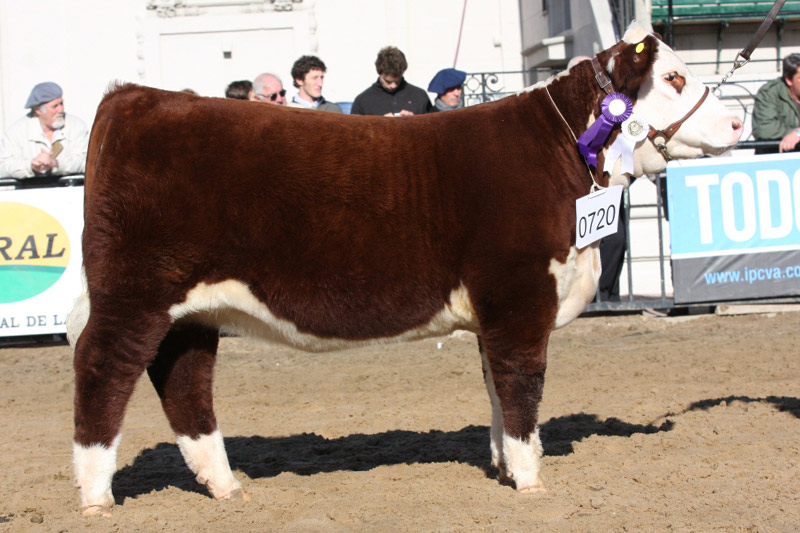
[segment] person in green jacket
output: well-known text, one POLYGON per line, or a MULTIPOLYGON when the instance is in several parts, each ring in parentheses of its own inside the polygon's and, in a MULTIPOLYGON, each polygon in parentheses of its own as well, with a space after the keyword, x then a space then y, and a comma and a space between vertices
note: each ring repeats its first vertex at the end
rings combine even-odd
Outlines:
MULTIPOLYGON (((800 54, 794 53, 784 57, 782 76, 763 85, 759 90, 755 98, 752 120, 753 135, 756 140, 779 140, 778 152, 794 151, 800 139, 800 70, 800 54)), ((767 153, 764 149, 759 153, 767 153)))

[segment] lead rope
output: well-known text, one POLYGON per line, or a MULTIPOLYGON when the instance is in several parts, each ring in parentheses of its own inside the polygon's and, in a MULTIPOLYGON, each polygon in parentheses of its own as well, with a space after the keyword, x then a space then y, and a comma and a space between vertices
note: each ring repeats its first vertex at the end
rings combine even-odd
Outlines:
POLYGON ((772 24, 778 13, 783 6, 786 0, 776 0, 757 31, 746 46, 739 52, 734 60, 733 65, 728 72, 714 88, 712 91, 718 98, 721 93, 720 88, 736 70, 742 67, 748 63, 752 53, 761 41, 772 24))
MULTIPOLYGON (((550 94, 546 84, 544 88, 553 106, 566 126, 572 137, 575 142, 577 146, 578 140, 571 127, 563 115, 550 94)), ((605 188, 597 183, 591 169, 583 156, 581 156, 581 160, 583 160, 593 184, 590 188, 590 193, 592 193, 605 188)))

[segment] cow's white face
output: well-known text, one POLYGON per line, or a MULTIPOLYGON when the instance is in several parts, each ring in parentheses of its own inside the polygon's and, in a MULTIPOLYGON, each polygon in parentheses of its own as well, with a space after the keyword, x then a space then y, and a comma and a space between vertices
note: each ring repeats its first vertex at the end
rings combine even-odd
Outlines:
MULTIPOLYGON (((650 77, 639 89, 637 101, 634 106, 634 112, 644 118, 654 129, 661 130, 685 116, 701 98, 705 90, 704 84, 690 73, 685 63, 665 44, 659 41, 659 47, 650 77)), ((719 155, 736 144, 742 133, 742 122, 714 96, 710 93, 703 104, 687 119, 667 144, 668 152, 673 159, 695 158, 705 155, 719 155)), ((666 160, 648 139, 637 144, 634 160, 634 175, 662 172, 666 166, 666 160)), ((625 34, 624 41, 636 44, 644 38, 645 30, 639 26, 632 26, 625 34)))

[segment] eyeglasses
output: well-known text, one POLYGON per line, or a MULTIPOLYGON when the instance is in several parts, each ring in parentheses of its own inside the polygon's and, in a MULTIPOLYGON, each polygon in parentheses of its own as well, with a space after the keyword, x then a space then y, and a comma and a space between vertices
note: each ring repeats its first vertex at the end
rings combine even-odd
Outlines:
POLYGON ((284 97, 286 93, 286 89, 283 89, 278 92, 269 94, 268 95, 257 93, 256 96, 260 98, 267 99, 273 102, 277 100, 278 96, 283 97, 284 97))

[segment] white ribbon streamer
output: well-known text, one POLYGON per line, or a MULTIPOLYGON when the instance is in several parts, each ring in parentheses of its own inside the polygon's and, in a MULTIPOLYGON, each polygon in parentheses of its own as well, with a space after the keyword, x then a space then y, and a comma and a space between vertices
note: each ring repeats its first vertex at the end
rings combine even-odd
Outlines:
POLYGON ((617 160, 621 158, 621 164, 620 173, 624 173, 633 174, 634 169, 633 160, 633 152, 637 143, 645 139, 649 130, 649 126, 642 118, 635 114, 631 114, 629 118, 622 123, 621 128, 621 133, 615 140, 608 149, 606 156, 603 170, 612 175, 617 160))

